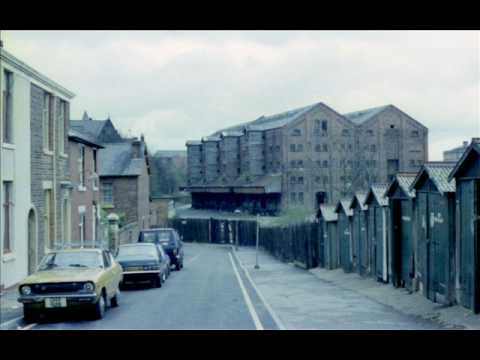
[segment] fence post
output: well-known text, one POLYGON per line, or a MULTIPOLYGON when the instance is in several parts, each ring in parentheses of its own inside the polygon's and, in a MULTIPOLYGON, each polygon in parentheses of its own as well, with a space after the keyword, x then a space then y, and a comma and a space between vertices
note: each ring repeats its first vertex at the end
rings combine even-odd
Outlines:
POLYGON ((119 216, 114 213, 110 213, 107 218, 108 222, 108 247, 111 252, 115 255, 118 250, 119 244, 119 216))

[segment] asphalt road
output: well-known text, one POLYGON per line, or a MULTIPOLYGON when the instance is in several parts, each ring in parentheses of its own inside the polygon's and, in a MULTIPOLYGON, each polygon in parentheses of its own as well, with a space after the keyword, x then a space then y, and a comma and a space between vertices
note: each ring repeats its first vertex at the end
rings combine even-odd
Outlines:
POLYGON ((162 288, 152 288, 148 286, 139 286, 126 289, 121 293, 120 306, 116 308, 109 308, 102 320, 92 321, 83 320, 80 314, 70 313, 56 314, 45 319, 40 323, 26 327, 32 330, 49 329, 91 330, 114 329, 144 330, 157 329, 211 329, 215 330, 232 329, 243 329, 248 330, 277 328, 273 320, 252 287, 248 283, 243 272, 229 254, 231 250, 230 246, 186 244, 184 268, 179 271, 172 271, 171 275, 162 288))

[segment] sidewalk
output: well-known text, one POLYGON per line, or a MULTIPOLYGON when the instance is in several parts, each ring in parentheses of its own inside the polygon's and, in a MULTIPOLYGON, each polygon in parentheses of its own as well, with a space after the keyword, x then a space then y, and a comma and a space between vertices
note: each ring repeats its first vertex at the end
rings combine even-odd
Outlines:
POLYGON ((23 309, 22 304, 17 301, 18 295, 18 291, 16 286, 14 286, 4 290, 0 293, 0 330, 16 329, 17 325, 17 321, 22 321, 23 317, 23 309))
POLYGON ((255 248, 241 247, 239 252, 235 252, 268 302, 288 328, 345 329, 480 329, 480 317, 460 306, 446 306, 429 301, 419 293, 410 294, 407 290, 394 288, 391 284, 380 283, 370 278, 364 278, 354 273, 345 274, 342 269, 330 270, 317 268, 308 270, 301 269, 290 263, 284 263, 263 250, 259 251, 259 270, 254 270, 255 258, 255 248))
POLYGON ((418 292, 410 293, 405 289, 399 288, 395 288, 390 284, 384 284, 376 281, 372 278, 362 277, 355 273, 344 273, 343 269, 328 270, 320 268, 315 268, 308 271, 315 276, 315 277, 339 287, 353 291, 377 302, 391 307, 405 314, 414 316, 433 321, 448 329, 457 329, 476 330, 480 329, 480 315, 475 315, 470 311, 460 306, 447 306, 430 301, 418 292))

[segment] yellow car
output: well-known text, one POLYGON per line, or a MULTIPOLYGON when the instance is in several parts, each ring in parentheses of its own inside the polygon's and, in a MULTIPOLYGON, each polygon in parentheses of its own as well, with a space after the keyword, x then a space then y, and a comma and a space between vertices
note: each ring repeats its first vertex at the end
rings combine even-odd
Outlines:
POLYGON ((19 302, 23 303, 24 321, 29 322, 36 321, 41 313, 60 308, 89 308, 95 319, 101 319, 104 315, 107 305, 114 307, 118 306, 119 296, 119 285, 122 280, 122 268, 109 251, 95 248, 81 248, 55 251, 48 253, 42 260, 36 272, 25 279, 19 284, 18 289, 20 293, 19 302))

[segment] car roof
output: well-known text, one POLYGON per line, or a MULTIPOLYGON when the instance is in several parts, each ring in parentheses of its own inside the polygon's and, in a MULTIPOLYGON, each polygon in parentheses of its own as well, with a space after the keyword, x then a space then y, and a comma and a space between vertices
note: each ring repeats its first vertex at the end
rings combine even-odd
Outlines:
POLYGON ((65 249, 53 250, 48 253, 67 253, 86 252, 93 252, 100 253, 105 250, 97 248, 68 248, 70 249, 65 249))
POLYGON ((142 232, 146 232, 163 231, 175 231, 175 229, 171 228, 150 228, 152 229, 147 229, 140 231, 142 232))
POLYGON ((120 245, 120 249, 122 247, 129 247, 150 246, 150 247, 152 246, 156 247, 156 244, 150 243, 141 242, 137 243, 127 244, 120 245))

